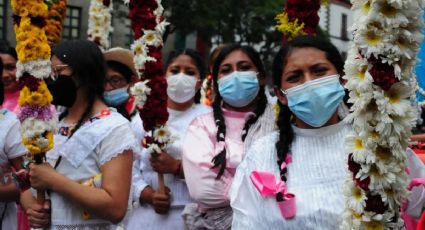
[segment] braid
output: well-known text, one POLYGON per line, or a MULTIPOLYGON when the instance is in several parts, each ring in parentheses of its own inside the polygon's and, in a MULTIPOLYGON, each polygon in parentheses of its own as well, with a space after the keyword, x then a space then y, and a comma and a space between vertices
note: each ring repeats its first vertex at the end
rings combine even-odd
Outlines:
POLYGON ((96 94, 94 93, 89 93, 88 96, 88 103, 85 110, 83 114, 77 123, 77 124, 73 130, 72 130, 70 135, 69 138, 71 138, 84 123, 85 119, 88 118, 93 109, 93 106, 96 98, 96 94))
MULTIPOLYGON (((216 138, 218 142, 222 141, 224 142, 225 141, 226 129, 224 117, 223 118, 221 107, 221 96, 217 95, 215 100, 213 104, 212 103, 214 119, 216 123, 217 129, 216 138)), ((214 164, 213 168, 219 167, 219 171, 217 175, 216 179, 218 179, 223 175, 226 165, 226 150, 224 147, 223 150, 211 160, 214 164)))
MULTIPOLYGON (((291 112, 289 109, 289 107, 278 102, 280 109, 278 120, 277 124, 279 128, 279 140, 275 144, 277 151, 277 156, 278 158, 277 163, 280 170, 280 176, 282 181, 287 182, 287 167, 281 169, 281 165, 285 160, 290 150, 290 146, 294 138, 294 134, 292 129, 290 119, 291 121, 291 112)), ((280 192, 276 197, 278 201, 282 201, 283 197, 280 192)))
POLYGON ((254 115, 249 118, 246 122, 243 128, 242 133, 242 141, 245 141, 247 135, 250 127, 252 124, 256 123, 259 118, 264 112, 268 103, 267 98, 265 94, 265 89, 263 85, 261 88, 260 86, 259 96, 260 96, 256 107, 254 111, 254 115))

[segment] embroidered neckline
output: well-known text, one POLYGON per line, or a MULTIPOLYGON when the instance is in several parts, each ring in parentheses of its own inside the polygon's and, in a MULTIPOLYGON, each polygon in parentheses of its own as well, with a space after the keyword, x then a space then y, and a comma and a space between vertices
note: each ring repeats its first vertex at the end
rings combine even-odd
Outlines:
MULTIPOLYGON (((88 123, 92 123, 95 121, 108 116, 111 114, 111 111, 108 107, 107 109, 103 109, 103 110, 87 120, 83 125, 87 124, 88 123)), ((71 124, 73 125, 63 126, 59 127, 58 133, 63 136, 69 136, 72 131, 75 127, 75 124, 71 124)))

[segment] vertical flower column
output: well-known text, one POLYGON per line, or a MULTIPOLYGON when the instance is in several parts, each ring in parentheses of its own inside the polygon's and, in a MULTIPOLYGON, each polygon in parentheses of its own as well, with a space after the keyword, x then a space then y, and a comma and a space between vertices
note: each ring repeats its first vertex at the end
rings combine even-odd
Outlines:
POLYGON ((66 15, 67 1, 65 0, 48 0, 50 1, 46 1, 49 10, 48 11, 47 23, 44 29, 45 29, 46 35, 50 46, 53 47, 59 43, 61 39, 62 29, 62 25, 66 15))
POLYGON ((285 4, 285 8, 283 13, 276 16, 277 24, 276 29, 284 34, 284 41, 289 40, 298 36, 307 35, 315 35, 318 24, 320 19, 318 13, 321 3, 325 3, 327 1, 315 0, 307 0, 303 1, 297 0, 287 0, 285 4))
MULTIPOLYGON (((33 160, 38 164, 42 163, 45 157, 45 153, 53 147, 53 134, 56 124, 56 120, 50 108, 51 106, 52 97, 43 79, 48 78, 51 72, 50 53, 50 49, 44 29, 48 12, 48 8, 43 0, 12 0, 11 3, 13 11, 14 25, 17 43, 16 48, 18 56, 17 71, 17 76, 20 86, 20 95, 19 100, 20 110, 19 118, 21 122, 20 132, 22 137, 22 142, 27 148, 33 160)), ((39 191, 37 197, 40 203, 44 200, 44 191, 39 191)))
POLYGON ((99 45, 103 50, 109 49, 110 45, 109 38, 109 34, 114 30, 111 26, 111 12, 113 9, 113 5, 111 0, 91 0, 90 3, 89 14, 88 29, 87 34, 88 32, 88 40, 92 41, 99 45))
MULTIPOLYGON (((162 36, 168 23, 164 19, 162 16, 164 10, 160 0, 129 0, 130 17, 135 37, 135 41, 131 48, 135 55, 134 62, 142 81, 138 82, 131 90, 132 95, 136 97, 136 105, 140 116, 143 121, 144 128, 147 134, 142 141, 142 145, 147 149, 149 153, 155 156, 164 152, 173 139, 166 125, 168 119, 167 102, 167 83, 164 74, 161 51, 163 44, 162 36)), ((158 174, 159 187, 158 191, 165 192, 163 178, 163 174, 158 174)))
POLYGON ((349 53, 345 68, 347 82, 345 87, 350 90, 350 97, 349 102, 353 103, 350 114, 346 119, 353 124, 353 134, 346 139, 346 150, 348 154, 348 162, 349 176, 344 188, 346 205, 342 229, 402 229, 404 225, 403 221, 400 217, 400 205, 406 201, 408 193, 407 188, 409 181, 406 171, 406 151, 411 133, 411 129, 415 123, 416 111, 412 106, 410 100, 416 88, 414 69, 418 49, 423 37, 421 33, 423 26, 422 18, 424 1, 419 0, 352 0, 353 8, 358 15, 353 26, 354 43, 349 53))

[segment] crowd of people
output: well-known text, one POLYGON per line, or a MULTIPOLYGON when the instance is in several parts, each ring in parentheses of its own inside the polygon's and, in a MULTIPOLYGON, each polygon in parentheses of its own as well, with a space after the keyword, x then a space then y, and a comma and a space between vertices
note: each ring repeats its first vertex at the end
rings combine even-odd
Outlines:
MULTIPOLYGON (((344 88, 344 62, 338 50, 328 41, 315 36, 300 36, 286 43, 276 55, 271 72, 265 68, 258 52, 250 46, 235 44, 219 46, 213 53, 208 65, 198 51, 187 49, 170 52, 165 64, 165 77, 167 81, 167 105, 169 116, 167 124, 172 135, 178 137, 163 153, 153 157, 140 143, 146 133, 129 88, 139 80, 138 71, 134 68, 132 51, 118 47, 102 52, 95 43, 81 40, 63 42, 51 51, 52 75, 48 83, 58 117, 54 148, 46 154, 47 162, 42 164, 26 163, 26 149, 21 143, 18 115, 19 84, 15 76, 17 59, 14 49, 8 47, 0 50, 2 75, 0 86, 0 215, 1 229, 25 229, 32 228, 63 229, 210 229, 218 230, 235 229, 338 229, 341 224, 345 202, 343 188, 347 173, 348 154, 344 149, 344 140, 353 128, 343 120, 350 108, 344 88), (253 172, 268 173, 287 184, 287 189, 268 196, 259 192, 253 180, 253 172), (209 73, 211 77, 214 98, 211 106, 200 103, 200 90, 209 73), (20 170, 24 170, 30 183, 30 189, 17 185, 13 175, 20 170), (43 204, 37 201, 36 190, 46 190, 48 197, 43 204), (158 173, 164 174, 165 192, 158 190, 158 173), (269 74, 273 79, 272 94, 265 82, 269 74)), ((411 216, 419 219, 425 204, 425 189, 418 187, 411 192, 406 211, 411 216)), ((425 166, 409 148, 406 152, 411 178, 425 178, 425 166)))

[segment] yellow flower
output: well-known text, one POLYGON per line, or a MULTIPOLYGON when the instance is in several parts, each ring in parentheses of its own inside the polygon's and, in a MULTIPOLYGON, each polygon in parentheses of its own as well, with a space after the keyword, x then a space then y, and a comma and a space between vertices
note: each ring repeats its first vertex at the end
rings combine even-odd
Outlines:
POLYGON ((372 222, 367 222, 365 223, 366 229, 367 230, 384 230, 384 226, 383 222, 379 221, 370 221, 372 222))
POLYGON ((21 107, 25 105, 37 105, 42 106, 50 104, 52 100, 52 96, 48 90, 47 86, 44 81, 41 81, 39 88, 35 91, 30 91, 30 89, 26 86, 23 87, 20 93, 20 96, 18 102, 21 107))
POLYGON ((46 132, 46 134, 45 135, 41 137, 37 137, 30 139, 23 138, 22 141, 23 145, 25 145, 28 150, 30 154, 34 155, 38 154, 45 153, 53 148, 53 138, 54 136, 52 132, 46 132), (44 142, 46 141, 48 142, 45 146, 44 142))
POLYGON ((46 4, 45 4, 43 0, 12 0, 11 4, 14 14, 18 15, 22 17, 29 17, 27 16, 34 17, 38 16, 42 17, 46 17, 48 12, 48 8, 46 4))
POLYGON ((276 16, 275 20, 277 20, 277 25, 275 26, 277 30, 281 32, 289 38, 292 38, 307 34, 303 31, 304 25, 304 23, 298 24, 298 19, 294 20, 296 21, 290 22, 287 14, 283 13, 276 16))

